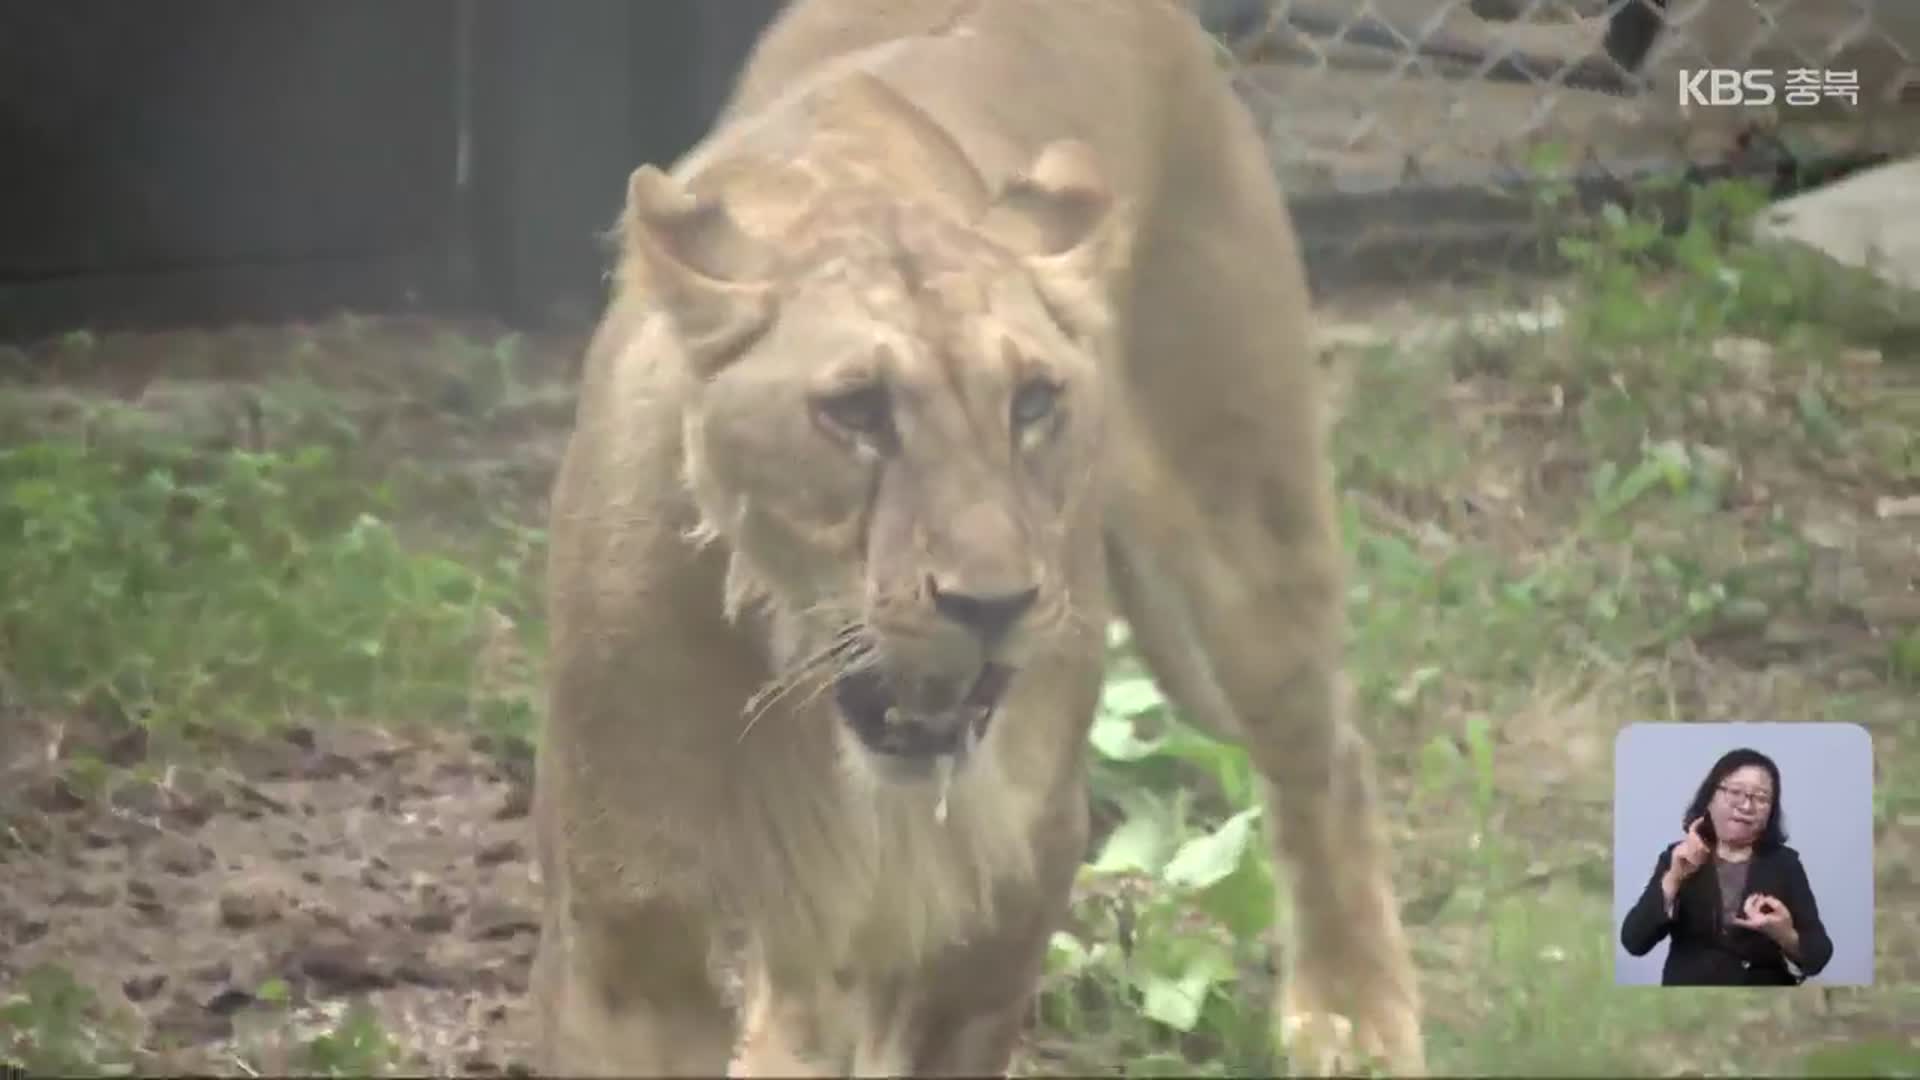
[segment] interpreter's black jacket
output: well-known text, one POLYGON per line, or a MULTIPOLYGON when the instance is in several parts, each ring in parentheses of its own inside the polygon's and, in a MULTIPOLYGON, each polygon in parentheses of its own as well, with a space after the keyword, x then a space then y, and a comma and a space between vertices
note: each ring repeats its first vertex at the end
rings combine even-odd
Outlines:
POLYGON ((1667 918, 1660 882, 1668 870, 1675 843, 1663 851, 1641 896, 1622 922, 1620 937, 1623 947, 1634 956, 1646 955, 1664 936, 1672 939, 1663 970, 1662 985, 1729 986, 1756 985, 1795 985, 1804 977, 1818 974, 1830 961, 1833 949, 1800 858, 1790 846, 1782 845, 1751 855, 1742 901, 1756 892, 1770 895, 1787 907, 1799 939, 1799 958, 1792 963, 1801 973, 1796 977, 1779 946, 1764 934, 1729 923, 1723 917, 1718 876, 1711 861, 1692 874, 1677 891, 1672 919, 1667 918))

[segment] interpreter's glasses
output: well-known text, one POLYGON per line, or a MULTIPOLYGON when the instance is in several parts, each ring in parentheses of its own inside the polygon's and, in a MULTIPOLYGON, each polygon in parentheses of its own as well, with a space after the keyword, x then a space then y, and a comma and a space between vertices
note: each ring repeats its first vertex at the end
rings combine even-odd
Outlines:
POLYGON ((1763 809, 1771 805, 1772 797, 1769 793, 1751 791, 1721 784, 1718 789, 1733 805, 1748 804, 1759 809, 1763 809))

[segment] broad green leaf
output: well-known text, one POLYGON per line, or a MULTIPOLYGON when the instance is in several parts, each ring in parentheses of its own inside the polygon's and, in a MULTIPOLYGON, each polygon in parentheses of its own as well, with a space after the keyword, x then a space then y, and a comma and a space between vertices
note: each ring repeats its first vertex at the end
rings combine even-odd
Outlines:
POLYGON ((1110 678, 1103 684, 1100 707, 1104 712, 1126 717, 1138 716, 1163 708, 1166 703, 1161 691, 1150 677, 1143 675, 1110 678))
POLYGON ((1271 929, 1275 918, 1276 890, 1269 862, 1256 850, 1251 857, 1244 857, 1234 871, 1199 894, 1199 907, 1223 925, 1237 938, 1243 940, 1254 939, 1271 929))
POLYGON ((1214 740, 1196 729, 1176 723, 1170 726, 1156 741, 1155 755, 1185 761, 1203 769, 1214 778, 1231 804, 1244 807, 1252 797, 1252 768, 1244 750, 1233 744, 1214 740))
POLYGON ((1076 975, 1083 970, 1087 964, 1091 954, 1077 937, 1064 931, 1056 931, 1050 936, 1046 961, 1046 970, 1052 974, 1070 976, 1076 975))
POLYGON ((1162 871, 1162 880, 1172 886, 1198 889, 1205 888, 1225 878, 1237 868, 1249 848, 1256 833, 1255 824, 1263 808, 1254 806, 1235 814, 1211 833, 1191 839, 1182 845, 1162 871))
POLYGON ((1143 1011, 1149 1018, 1181 1032, 1189 1032, 1195 1026, 1205 1002, 1205 996, 1212 983, 1203 977, 1185 975, 1175 980, 1161 976, 1150 976, 1142 980, 1143 1000, 1143 1011))
POLYGON ((1232 958, 1225 946, 1210 938, 1187 938, 1183 944, 1184 961, 1176 977, 1156 973, 1148 974, 1138 981, 1143 995, 1143 1013, 1158 1022, 1182 1032, 1191 1032, 1197 1024, 1211 988, 1218 983, 1230 979, 1234 973, 1232 958))
POLYGON ((1109 836, 1101 849, 1100 855, 1088 868, 1096 873, 1140 872, 1150 874, 1157 872, 1165 861, 1174 838, 1164 815, 1141 815, 1128 817, 1109 836))

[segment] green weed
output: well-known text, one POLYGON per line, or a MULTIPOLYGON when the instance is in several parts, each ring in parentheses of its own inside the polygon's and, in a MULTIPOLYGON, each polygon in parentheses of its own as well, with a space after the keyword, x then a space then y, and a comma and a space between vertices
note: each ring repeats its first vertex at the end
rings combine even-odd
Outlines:
POLYGON ((76 981, 64 968, 46 964, 27 971, 12 989, 0 996, 0 1065, 43 1075, 128 1075, 132 1070, 128 1043, 123 1033, 103 1022, 100 1004, 90 990, 76 981))
POLYGON ((514 602, 506 587, 458 561, 404 548, 389 521, 399 509, 391 489, 361 487, 343 472, 336 452, 320 446, 282 455, 233 450, 212 457, 160 446, 125 457, 75 443, 39 442, 0 449, 0 645, 26 693, 172 733, 191 726, 260 732, 293 716, 394 714, 426 718, 451 715, 466 703, 476 620, 487 607, 514 602))
POLYGON ((333 1029, 315 1036, 306 1043, 298 1057, 298 1065, 308 1074, 335 1077, 382 1076, 390 1073, 401 1057, 401 1047, 382 1026, 378 1014, 363 1000, 355 1000, 347 1009, 333 1029))

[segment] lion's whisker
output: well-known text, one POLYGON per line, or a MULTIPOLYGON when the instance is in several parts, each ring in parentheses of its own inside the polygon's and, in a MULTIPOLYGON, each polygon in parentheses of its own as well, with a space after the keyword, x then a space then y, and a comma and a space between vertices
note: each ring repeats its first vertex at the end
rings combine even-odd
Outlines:
POLYGON ((804 710, 812 706, 839 677, 864 670, 874 665, 878 656, 870 642, 861 641, 843 650, 844 655, 838 656, 841 668, 831 677, 823 677, 816 680, 811 691, 797 703, 797 710, 804 710))
POLYGON ((791 692, 810 675, 818 675, 828 666, 837 645, 828 645, 773 676, 748 701, 743 709, 747 721, 736 739, 743 741, 763 715, 777 702, 791 692))
POLYGON ((772 678, 751 697, 743 709, 746 720, 735 741, 743 741, 771 708, 809 680, 816 685, 802 703, 802 707, 813 702, 837 677, 854 669, 848 657, 854 654, 871 654, 870 644, 864 640, 860 624, 850 623, 837 632, 828 643, 792 664, 772 678))

